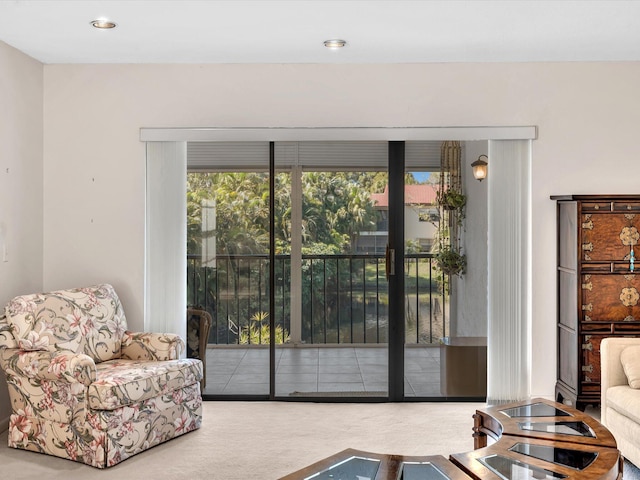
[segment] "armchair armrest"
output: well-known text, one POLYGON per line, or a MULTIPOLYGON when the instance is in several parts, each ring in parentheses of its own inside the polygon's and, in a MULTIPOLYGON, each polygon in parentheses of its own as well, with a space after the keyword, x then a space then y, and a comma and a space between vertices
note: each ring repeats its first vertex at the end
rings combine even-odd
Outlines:
POLYGON ((628 346, 635 345, 640 345, 640 338, 624 337, 609 337, 602 340, 600 348, 601 370, 601 421, 606 427, 607 395, 607 390, 613 386, 624 385, 628 385, 628 380, 625 373, 620 359, 622 351, 628 346))
POLYGON ((133 360, 154 360, 159 361, 179 359, 185 347, 184 341, 178 335, 166 333, 162 334, 141 332, 132 332, 126 331, 122 342, 121 353, 122 357, 133 360))
POLYGON ((96 380, 96 365, 92 358, 84 354, 78 354, 68 351, 53 352, 43 351, 27 351, 18 349, 4 348, 0 350, 0 366, 8 375, 42 380, 61 381, 69 383, 79 383, 87 386, 96 380))

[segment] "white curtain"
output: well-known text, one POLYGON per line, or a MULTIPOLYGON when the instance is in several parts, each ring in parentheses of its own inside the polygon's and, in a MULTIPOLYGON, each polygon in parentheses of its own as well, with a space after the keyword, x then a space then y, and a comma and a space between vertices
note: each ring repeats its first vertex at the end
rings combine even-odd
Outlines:
POLYGON ((186 230, 187 226, 186 209, 186 142, 147 142, 146 183, 146 257, 145 300, 145 331, 163 333, 176 333, 186 340, 186 230))
POLYGON ((531 222, 531 140, 489 141, 488 248, 488 368, 487 403, 497 404, 526 399, 530 396, 531 370, 531 248, 530 244, 531 222))

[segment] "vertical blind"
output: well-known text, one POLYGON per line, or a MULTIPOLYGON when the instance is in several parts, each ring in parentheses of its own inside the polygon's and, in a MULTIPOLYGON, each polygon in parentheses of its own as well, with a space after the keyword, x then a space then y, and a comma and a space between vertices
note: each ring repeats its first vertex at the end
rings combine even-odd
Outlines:
POLYGON ((487 402, 492 405, 527 399, 530 395, 531 371, 531 278, 530 249, 531 189, 530 185, 531 153, 531 140, 526 140, 489 141, 490 174, 488 178, 489 185, 488 202, 488 371, 487 402))
POLYGON ((145 278, 145 331, 175 333, 186 339, 186 249, 187 227, 186 190, 186 142, 147 142, 146 189, 146 227, 145 231, 146 253, 145 278))

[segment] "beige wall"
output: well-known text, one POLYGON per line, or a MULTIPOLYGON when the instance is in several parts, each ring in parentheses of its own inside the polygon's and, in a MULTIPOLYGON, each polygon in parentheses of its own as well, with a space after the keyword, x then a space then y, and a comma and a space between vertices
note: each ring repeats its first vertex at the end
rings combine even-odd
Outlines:
MULTIPOLYGON (((18 294, 36 292, 42 290, 43 266, 43 203, 42 188, 43 184, 42 169, 43 93, 43 65, 0 41, 0 262, 0 306, 18 294), (6 263, 2 255, 6 246, 6 263)), ((11 410, 3 374, 0 380, 0 431, 5 427, 11 410)))
POLYGON ((144 145, 138 141, 140 127, 390 126, 491 126, 538 125, 540 138, 533 143, 533 334, 534 338, 532 394, 552 396, 555 380, 555 207, 548 195, 566 193, 638 193, 637 140, 640 124, 639 93, 640 63, 524 63, 518 64, 294 65, 45 65, 44 162, 44 285, 46 289, 110 280, 122 296, 131 327, 140 328, 143 322, 144 224, 144 145))

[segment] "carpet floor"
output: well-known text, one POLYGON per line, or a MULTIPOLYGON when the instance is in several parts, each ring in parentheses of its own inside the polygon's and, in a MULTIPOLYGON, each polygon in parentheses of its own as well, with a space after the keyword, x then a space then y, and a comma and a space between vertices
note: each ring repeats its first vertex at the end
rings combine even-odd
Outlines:
MULTIPOLYGON (((15 480, 43 478, 54 480, 119 479, 212 479, 221 480, 276 479, 344 449, 353 448, 370 452, 409 455, 444 455, 472 450, 472 415, 482 404, 470 403, 400 403, 362 404, 271 402, 205 402, 202 428, 137 455, 112 468, 100 470, 74 462, 45 455, 7 448, 7 431, 0 434, 0 478, 15 480)), ((630 464, 625 469, 625 479, 640 479, 637 469, 630 464)))

